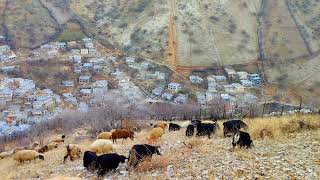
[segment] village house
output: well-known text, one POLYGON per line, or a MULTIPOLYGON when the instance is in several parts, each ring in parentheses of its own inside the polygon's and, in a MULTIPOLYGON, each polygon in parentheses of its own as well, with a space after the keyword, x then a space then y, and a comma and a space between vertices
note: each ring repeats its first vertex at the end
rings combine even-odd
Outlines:
POLYGON ((74 87, 74 82, 72 81, 62 81, 62 85, 65 87, 74 87))
POLYGON ((93 72, 99 74, 97 73, 102 73, 103 69, 104 68, 100 65, 94 65, 93 68, 93 72))
POLYGON ((93 63, 83 63, 82 65, 82 69, 85 70, 92 70, 93 65, 91 64, 93 63))
POLYGON ((249 74, 248 77, 248 81, 249 79, 252 83, 253 82, 254 85, 260 85, 262 80, 259 74, 249 74))
POLYGON ((160 80, 164 80, 166 78, 166 74, 162 72, 158 71, 155 71, 154 76, 156 79, 160 80))
POLYGON ((168 90, 173 93, 176 93, 182 89, 182 86, 178 83, 176 83, 172 82, 168 84, 168 90))
POLYGON ((3 88, 5 89, 0 89, 0 100, 2 100, 6 102, 11 102, 13 99, 13 92, 12 90, 8 88, 3 88))
POLYGON ((77 47, 77 42, 75 41, 69 41, 67 44, 67 45, 69 49, 73 49, 73 48, 77 47))
POLYGON ((158 96, 160 96, 164 91, 164 87, 163 86, 159 86, 157 87, 152 90, 152 94, 158 96))
POLYGON ((248 80, 240 80, 241 85, 243 85, 245 87, 252 87, 253 86, 253 82, 252 82, 248 80))
POLYGON ((192 82, 190 83, 199 84, 203 82, 203 79, 201 77, 193 75, 192 75, 188 77, 190 78, 188 79, 192 82))
POLYGON ((85 43, 85 47, 88 49, 94 49, 94 44, 91 42, 87 42, 89 43, 85 43))
POLYGON ((162 94, 161 98, 169 101, 173 98, 173 94, 169 93, 165 92, 167 93, 162 94))
POLYGON ((82 97, 90 97, 93 92, 92 93, 92 89, 80 89, 79 91, 82 97))
POLYGON ((79 55, 71 55, 73 56, 69 56, 69 60, 74 63, 77 64, 81 63, 82 57, 79 55))
POLYGON ((65 42, 56 42, 55 45, 58 49, 62 49, 63 50, 67 48, 67 43, 65 42))
POLYGON ((6 45, 2 45, 1 47, 0 45, 0 54, 6 53, 10 51, 11 50, 10 46, 6 45))
POLYGON ((75 67, 74 65, 74 73, 78 75, 81 74, 82 71, 81 66, 76 65, 75 67))
POLYGON ((217 92, 217 88, 221 87, 220 86, 218 83, 210 81, 209 83, 208 81, 208 92, 214 92, 212 93, 217 92))
POLYGON ((54 49, 52 50, 47 51, 47 53, 50 58, 58 56, 59 54, 58 50, 54 49))
POLYGON ((125 60, 128 65, 136 63, 135 62, 135 57, 126 57, 126 59, 125 60))
POLYGON ((248 73, 244 71, 240 71, 236 73, 238 74, 240 80, 247 80, 248 73))
POLYGON ((211 82, 216 82, 215 77, 214 75, 211 75, 207 76, 207 79, 208 83, 211 82))
POLYGON ((88 50, 88 54, 95 55, 93 54, 97 54, 97 50, 94 48, 89 48, 88 50))
POLYGON ((235 92, 240 93, 244 92, 245 91, 245 87, 239 83, 233 83, 230 85, 234 86, 234 88, 235 92))
POLYGON ((80 49, 80 54, 86 55, 89 54, 89 50, 87 49, 80 49))
POLYGON ((228 79, 224 76, 214 76, 216 82, 221 83, 225 83, 227 80, 228 79))
POLYGON ((63 99, 75 98, 75 96, 71 93, 63 93, 62 95, 63 99))
POLYGON ((15 66, 5 66, 1 68, 2 73, 3 72, 6 73, 16 70, 15 66))
POLYGON ((214 100, 219 98, 221 96, 219 94, 210 92, 206 92, 205 97, 206 97, 206 101, 209 102, 214 101, 214 100))
POLYGON ((84 44, 93 43, 92 39, 90 38, 83 38, 82 41, 84 44))
POLYGON ((81 53, 80 49, 72 49, 71 52, 73 54, 80 54, 81 53))
POLYGON ((95 82, 94 85, 95 87, 100 88, 108 88, 108 81, 106 80, 99 80, 95 82))
POLYGON ((145 61, 141 63, 141 66, 143 70, 148 70, 151 66, 149 62, 145 61))
POLYGON ((44 102, 42 101, 34 101, 32 104, 33 109, 39 109, 43 107, 44 106, 44 102))
POLYGON ((197 96, 197 102, 198 104, 205 105, 206 103, 206 95, 202 93, 197 93, 196 98, 197 96))
POLYGON ((230 84, 225 84, 227 85, 223 85, 223 87, 225 91, 225 92, 230 93, 234 93, 235 91, 235 87, 234 86, 230 84))
POLYGON ((41 45, 40 48, 44 50, 54 49, 55 46, 54 46, 50 44, 43 44, 45 45, 41 45))
POLYGON ((11 55, 0 55, 0 61, 7 62, 8 61, 12 61, 16 60, 16 56, 12 51, 11 55))
POLYGON ((41 108, 37 109, 32 109, 31 112, 32 116, 41 116, 47 113, 47 111, 45 109, 41 108))
POLYGON ((90 83, 91 79, 91 77, 89 76, 80 76, 79 79, 79 83, 83 85, 83 84, 87 84, 90 83))
POLYGON ((238 75, 234 69, 230 68, 225 68, 225 71, 227 76, 230 81, 232 81, 238 79, 238 75))
POLYGON ((95 65, 101 65, 105 64, 106 60, 103 58, 93 58, 89 60, 89 62, 95 65))
POLYGON ((181 104, 185 104, 187 102, 188 98, 188 96, 184 94, 180 94, 174 99, 174 103, 181 104))

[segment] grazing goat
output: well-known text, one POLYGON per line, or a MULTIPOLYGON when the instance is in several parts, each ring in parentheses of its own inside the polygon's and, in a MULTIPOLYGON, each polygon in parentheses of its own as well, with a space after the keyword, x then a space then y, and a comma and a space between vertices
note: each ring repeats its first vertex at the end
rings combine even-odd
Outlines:
POLYGON ((128 166, 131 167, 136 167, 141 160, 141 159, 149 157, 150 159, 154 153, 155 154, 161 155, 159 151, 160 146, 154 146, 146 144, 136 144, 138 145, 134 145, 130 151, 128 161, 128 166))
POLYGON ((233 140, 232 142, 233 148, 233 152, 237 144, 238 146, 239 144, 240 148, 244 147, 249 148, 253 145, 253 140, 252 142, 251 137, 249 133, 241 131, 237 131, 233 136, 233 140))
POLYGON ((125 139, 130 138, 132 141, 134 138, 134 132, 126 130, 127 129, 118 129, 113 132, 112 133, 111 137, 113 141, 113 143, 116 142, 117 139, 123 139, 122 143, 125 139))
POLYGON ((147 139, 150 141, 154 142, 158 140, 160 138, 161 138, 164 132, 164 130, 160 127, 155 127, 157 128, 153 128, 149 133, 147 139))
POLYGON ((119 155, 115 153, 111 153, 109 154, 105 154, 98 157, 98 174, 99 176, 103 176, 105 173, 110 171, 113 170, 115 171, 118 167, 120 163, 124 163, 126 158, 125 156, 119 155))
POLYGON ((69 156, 70 158, 71 162, 72 161, 76 158, 80 157, 80 156, 82 153, 80 148, 79 145, 75 144, 69 144, 66 148, 66 155, 64 157, 64 161, 63 161, 64 163, 69 156))
POLYGON ((97 157, 96 153, 90 151, 86 151, 84 152, 83 161, 83 166, 88 170, 97 170, 98 168, 98 155, 97 157))
POLYGON ((194 134, 194 129, 195 129, 194 125, 190 124, 187 126, 186 132, 186 136, 189 137, 193 136, 194 134))
POLYGON ((246 128, 247 126, 243 121, 239 120, 230 120, 223 123, 224 128, 223 129, 224 137, 225 137, 229 134, 233 134, 240 130, 242 128, 246 128))
POLYGON ((34 160, 38 158, 42 160, 44 160, 44 155, 34 150, 22 150, 15 153, 14 161, 15 160, 20 164, 24 162, 25 161, 30 161, 34 160))
POLYGON ((95 141, 91 144, 90 149, 92 151, 98 154, 108 153, 115 150, 115 148, 111 141, 109 140, 101 139, 99 139, 95 141))
POLYGON ((195 121, 197 133, 196 132, 196 136, 208 136, 209 140, 210 139, 212 134, 214 134, 217 127, 215 123, 213 124, 202 123, 201 121, 195 121))
POLYGON ((169 131, 179 131, 181 128, 181 126, 177 124, 173 123, 169 123, 169 131))

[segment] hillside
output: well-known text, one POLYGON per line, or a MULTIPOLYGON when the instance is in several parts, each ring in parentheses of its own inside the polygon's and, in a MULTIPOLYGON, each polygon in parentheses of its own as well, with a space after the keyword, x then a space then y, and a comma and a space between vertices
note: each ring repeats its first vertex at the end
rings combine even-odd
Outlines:
POLYGON ((203 70, 208 67, 217 67, 230 65, 239 66, 246 70, 254 66, 271 86, 277 87, 278 91, 271 95, 275 99, 290 102, 297 102, 289 97, 287 92, 293 90, 302 97, 305 104, 312 106, 319 106, 320 100, 316 90, 319 86, 320 81, 318 77, 319 68, 320 38, 319 30, 320 24, 319 12, 320 6, 318 0, 259 0, 255 1, 245 0, 239 0, 235 2, 231 0, 192 0, 188 1, 176 0, 134 0, 67 0, 51 1, 47 0, 9 1, 2 0, 0 7, 0 31, 15 48, 35 48, 47 42, 56 40, 63 41, 79 40, 86 36, 91 37, 97 40, 108 49, 115 49, 134 56, 142 56, 158 63, 167 65, 179 72, 189 72, 195 69, 203 70), (283 99, 278 97, 288 97, 283 99))
MULTIPOLYGON (((258 119, 246 119, 245 121, 249 127, 248 132, 253 136, 254 146, 252 149, 237 149, 232 153, 231 138, 222 138, 222 128, 210 139, 205 137, 201 138, 194 137, 190 139, 185 137, 185 128, 177 132, 166 132, 161 139, 156 144, 161 146, 161 150, 162 156, 154 156, 150 162, 146 162, 136 170, 126 171, 126 164, 122 164, 119 169, 114 172, 107 173, 105 178, 137 179, 150 179, 185 178, 189 179, 202 178, 216 178, 220 179, 225 178, 243 178, 247 179, 257 178, 286 179, 290 178, 297 179, 316 179, 320 177, 320 168, 319 159, 320 155, 318 150, 320 146, 319 116, 291 116, 287 117, 281 117, 258 119), (260 137, 259 132, 265 127, 269 133, 264 139, 260 137)), ((40 178, 53 177, 57 175, 70 175, 88 178, 95 178, 96 174, 85 170, 82 165, 82 160, 68 161, 64 164, 62 162, 66 145, 60 145, 59 148, 45 153, 45 160, 28 163, 20 166, 16 166, 14 161, 9 158, 0 160, 0 168, 1 172, 7 172, 0 175, 0 179, 11 179, 40 178)), ((116 144, 117 148, 116 152, 120 154, 127 155, 131 147, 135 144, 142 143, 146 143, 146 137, 150 127, 148 127, 135 135, 134 141, 127 140, 123 143, 119 142, 116 144)), ((94 139, 87 134, 85 129, 78 129, 75 133, 67 134, 67 143, 79 143, 82 149, 86 150, 94 139)), ((50 139, 58 135, 54 135, 47 138, 50 139)), ((183 122, 177 122, 181 124, 187 124, 183 122)))

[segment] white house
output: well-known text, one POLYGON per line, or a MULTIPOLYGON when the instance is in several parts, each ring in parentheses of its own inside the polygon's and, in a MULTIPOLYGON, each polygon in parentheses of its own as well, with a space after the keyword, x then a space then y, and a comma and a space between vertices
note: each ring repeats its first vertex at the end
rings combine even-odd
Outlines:
POLYGON ((248 80, 240 80, 240 83, 245 87, 252 87, 253 86, 253 82, 252 82, 248 80))
POLYGON ((170 101, 173 97, 174 96, 170 93, 164 93, 161 97, 162 99, 169 100, 170 101))
POLYGON ((95 87, 101 88, 105 88, 108 87, 108 83, 107 80, 99 80, 95 82, 95 87))
POLYGON ((162 86, 159 86, 157 87, 152 90, 152 94, 158 96, 159 96, 163 93, 164 89, 162 86))
POLYGON ((83 63, 82 66, 83 69, 86 70, 91 70, 93 66, 92 63, 83 63))
POLYGON ((248 75, 248 73, 244 71, 240 71, 236 73, 238 74, 240 80, 246 80, 248 75))
POLYGON ((72 81, 62 81, 62 85, 65 87, 74 87, 74 82, 72 81))
POLYGON ((96 48, 89 48, 88 51, 89 54, 97 54, 97 52, 96 48))
POLYGON ((225 85, 223 85, 224 90, 228 93, 234 93, 235 91, 235 87, 233 85, 229 84, 225 85))
POLYGON ((156 79, 163 80, 164 80, 166 76, 165 73, 159 71, 155 71, 154 75, 156 79))
POLYGON ((228 79, 224 76, 214 76, 214 77, 216 81, 216 82, 220 82, 220 83, 228 81, 226 80, 228 79))
POLYGON ((172 82, 168 84, 168 87, 169 91, 176 93, 183 88, 182 87, 179 83, 177 83, 172 82))
POLYGON ((195 96, 197 96, 197 100, 198 104, 202 104, 202 105, 206 104, 206 98, 205 94, 199 93, 195 96))
POLYGON ((92 93, 92 89, 80 89, 79 91, 82 96, 85 97, 90 96, 92 93))
POLYGON ((87 49, 80 49, 80 54, 84 54, 85 55, 89 54, 89 50, 87 49))
POLYGON ((126 57, 125 61, 126 61, 127 64, 131 64, 135 63, 135 57, 126 57))
POLYGON ((206 92, 205 97, 206 95, 206 101, 209 102, 214 100, 220 97, 219 94, 210 92, 206 92))
POLYGON ((188 96, 184 94, 179 94, 178 97, 177 96, 174 100, 174 103, 181 104, 185 104, 187 102, 188 98, 188 96))
POLYGON ((208 91, 211 92, 217 92, 217 88, 221 87, 220 86, 218 83, 210 81, 209 83, 208 81, 208 91))
POLYGON ((188 77, 190 78, 188 79, 192 82, 190 83, 199 84, 203 82, 203 79, 201 77, 193 75, 192 75, 188 77))
POLYGON ((216 82, 215 77, 214 75, 211 75, 207 76, 207 79, 208 83, 211 82, 216 82))
POLYGON ((69 60, 73 62, 74 63, 79 63, 77 64, 81 63, 82 57, 79 55, 71 55, 73 56, 69 56, 69 60))
POLYGON ((0 89, 0 100, 3 100, 7 102, 12 101, 13 97, 13 92, 12 90, 8 88, 3 88, 5 89, 0 89))
POLYGON ((6 45, 2 45, 1 47, 0 45, 0 54, 2 54, 10 51, 10 46, 6 45))

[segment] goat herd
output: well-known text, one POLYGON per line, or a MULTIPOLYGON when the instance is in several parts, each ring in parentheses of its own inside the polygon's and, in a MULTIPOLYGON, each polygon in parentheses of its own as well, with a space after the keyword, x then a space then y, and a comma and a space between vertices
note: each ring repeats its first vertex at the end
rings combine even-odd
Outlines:
MULTIPOLYGON (((136 144, 131 149, 128 157, 114 153, 115 149, 113 143, 115 143, 117 139, 123 139, 123 141, 129 137, 132 141, 134 138, 134 132, 126 129, 116 129, 109 132, 103 132, 98 135, 96 140, 90 145, 90 151, 85 151, 83 157, 83 166, 88 170, 93 171, 97 171, 98 176, 102 176, 107 172, 117 169, 120 163, 124 163, 127 159, 128 168, 135 168, 143 158, 151 158, 153 154, 161 155, 159 150, 160 146, 155 146, 147 144, 136 144), (98 154, 102 154, 99 157, 98 154)), ((45 160, 45 156, 42 153, 58 147, 58 144, 63 143, 65 137, 63 134, 62 137, 54 140, 45 146, 39 147, 38 143, 36 143, 31 147, 20 150, 0 153, 0 159, 4 158, 14 154, 14 159, 19 165, 25 161, 31 161, 37 159, 45 160)), ((243 147, 250 148, 253 144, 250 135, 246 132, 240 131, 241 128, 246 128, 247 126, 242 120, 230 120, 223 123, 223 130, 224 138, 230 135, 233 135, 233 139, 232 143, 233 149, 238 145, 242 148, 243 147)), ((206 136, 211 137, 220 126, 214 121, 207 121, 193 120, 187 126, 185 133, 186 137, 193 137, 196 130, 196 136, 206 136)), ((148 134, 147 139, 151 141, 157 141, 163 134, 168 125, 166 122, 149 123, 153 128, 148 134)), ((76 144, 70 144, 66 146, 66 152, 63 163, 69 158, 72 161, 81 156, 82 152, 80 146, 76 144)), ((180 131, 183 126, 173 123, 169 123, 169 131, 180 131)))

